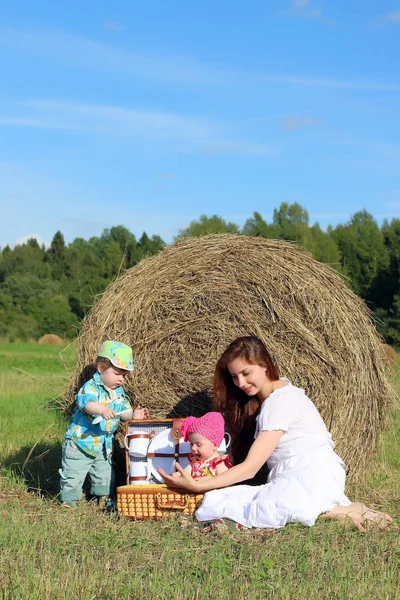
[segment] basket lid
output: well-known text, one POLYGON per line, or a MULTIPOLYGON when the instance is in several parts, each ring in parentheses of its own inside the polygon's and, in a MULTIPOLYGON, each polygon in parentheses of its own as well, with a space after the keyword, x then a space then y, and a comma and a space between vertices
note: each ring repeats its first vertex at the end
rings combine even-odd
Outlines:
POLYGON ((125 493, 132 490, 133 489, 144 489, 148 490, 153 489, 153 490, 157 489, 161 491, 163 489, 167 489, 167 486, 164 484, 153 484, 143 483, 145 484, 126 485, 117 487, 116 489, 117 493, 125 493))

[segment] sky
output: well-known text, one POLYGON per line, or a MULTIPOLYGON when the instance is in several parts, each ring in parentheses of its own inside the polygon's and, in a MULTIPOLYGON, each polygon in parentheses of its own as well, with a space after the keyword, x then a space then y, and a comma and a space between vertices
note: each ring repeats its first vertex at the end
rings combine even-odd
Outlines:
POLYGON ((47 245, 59 229, 68 243, 77 237, 88 239, 115 225, 124 225, 137 236, 159 234, 167 243, 199 215, 218 215, 241 226, 257 210, 268 223, 282 202, 299 202, 322 228, 348 222, 353 214, 365 208, 380 223, 400 216, 400 0, 249 0, 245 3, 219 0, 197 2, 156 0, 147 2, 89 0, 62 2, 13 0, 0 6, 0 247, 22 243, 32 235, 47 245))

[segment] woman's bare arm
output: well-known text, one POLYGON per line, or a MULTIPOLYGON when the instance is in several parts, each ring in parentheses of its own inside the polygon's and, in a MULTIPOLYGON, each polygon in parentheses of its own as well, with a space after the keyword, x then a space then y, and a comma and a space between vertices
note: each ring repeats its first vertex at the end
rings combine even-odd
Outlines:
POLYGON ((181 477, 175 478, 169 475, 159 468, 158 470, 163 477, 166 485, 175 488, 181 488, 192 492, 201 493, 216 489, 227 487, 254 477, 254 476, 269 457, 277 445, 283 433, 282 429, 275 431, 264 431, 259 434, 252 445, 244 462, 237 465, 215 477, 206 477, 198 479, 194 479, 177 464, 177 470, 181 473, 181 477))

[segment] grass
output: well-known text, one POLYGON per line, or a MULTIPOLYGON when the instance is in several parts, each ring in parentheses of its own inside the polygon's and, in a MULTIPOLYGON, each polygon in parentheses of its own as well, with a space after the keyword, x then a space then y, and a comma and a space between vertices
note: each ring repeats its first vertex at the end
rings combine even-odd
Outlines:
MULTIPOLYGON (((57 500, 60 447, 66 424, 62 417, 49 407, 49 401, 63 390, 68 379, 68 369, 73 360, 72 350, 40 346, 36 344, 0 344, 0 568, 0 599, 15 600, 132 600, 138 598, 156 598, 162 600, 224 600, 234 597, 242 599, 322 600, 329 599, 400 599, 400 536, 398 532, 386 533, 373 529, 362 535, 339 522, 321 520, 312 529, 293 524, 272 534, 262 531, 217 537, 214 533, 206 535, 180 527, 174 518, 158 522, 133 522, 99 512, 94 504, 83 502, 76 511, 67 511, 59 506, 57 500)), ((400 516, 400 417, 394 414, 389 428, 383 437, 378 467, 374 466, 363 485, 350 490, 349 494, 400 516)))

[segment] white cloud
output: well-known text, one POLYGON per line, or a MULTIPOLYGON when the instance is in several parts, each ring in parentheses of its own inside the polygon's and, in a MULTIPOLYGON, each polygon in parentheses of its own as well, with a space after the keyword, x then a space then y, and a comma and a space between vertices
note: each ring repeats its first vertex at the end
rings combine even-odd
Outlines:
POLYGON ((264 79, 272 82, 304 86, 317 87, 358 89, 359 90, 390 91, 400 91, 400 85, 382 82, 377 82, 357 79, 349 80, 343 80, 315 77, 283 76, 272 77, 264 79))
POLYGON ((9 126, 24 127, 28 127, 46 129, 57 129, 61 130, 74 129, 83 129, 80 127, 68 125, 64 122, 55 119, 41 118, 19 117, 0 117, 0 125, 9 126))
POLYGON ((292 4, 292 8, 296 10, 302 10, 310 4, 311 0, 293 0, 292 4))
POLYGON ((89 105, 51 100, 36 100, 23 103, 24 110, 36 114, 25 117, 0 117, 0 124, 6 125, 57 129, 71 131, 94 132, 152 140, 163 140, 171 148, 174 143, 176 151, 187 153, 199 152, 213 154, 274 155, 277 151, 265 145, 250 143, 244 140, 235 140, 227 139, 226 126, 202 118, 172 113, 129 109, 117 106, 89 105))
POLYGON ((385 202, 384 205, 389 208, 393 208, 399 210, 400 210, 400 200, 398 201, 393 201, 385 202))
POLYGON ((288 116, 283 119, 283 124, 286 131, 294 131, 298 129, 315 125, 319 125, 322 123, 322 119, 313 117, 305 116, 288 116))
POLYGON ((104 24, 105 29, 107 29, 115 31, 120 31, 124 29, 124 28, 119 22, 115 21, 106 21, 104 24))
POLYGON ((0 117, 0 124, 31 127, 99 132, 121 135, 151 138, 158 138, 192 140, 208 139, 217 126, 210 124, 204 119, 171 113, 135 110, 117 106, 91 105, 78 104, 49 100, 37 100, 23 103, 24 108, 35 111, 35 116, 19 117, 0 117))
POLYGON ((395 23, 400 23, 400 11, 399 11, 397 12, 396 12, 389 14, 385 17, 385 21, 387 21, 395 23))
MULTIPOLYGON (((80 69, 93 69, 106 73, 121 73, 136 80, 151 81, 152 85, 176 84, 225 86, 252 85, 258 86, 270 84, 319 87, 331 87, 385 91, 400 91, 400 85, 396 83, 362 80, 356 78, 348 80, 332 79, 328 77, 310 77, 235 70, 217 67, 197 61, 186 56, 172 55, 157 56, 118 48, 80 36, 69 34, 62 31, 45 29, 26 30, 0 28, 0 44, 16 52, 22 52, 28 55, 39 55, 52 62, 73 65, 80 69)), ((309 2, 302 10, 289 9, 291 13, 317 18, 322 17, 320 9, 309 7, 309 2)))
POLYGON ((328 220, 328 219, 335 220, 349 219, 349 214, 348 212, 344 213, 345 212, 337 213, 332 212, 330 213, 311 213, 310 216, 310 221, 328 220))
POLYGON ((162 179, 164 180, 171 179, 175 179, 177 176, 177 174, 172 172, 158 172, 160 173, 156 173, 155 177, 158 179, 162 179))
MULTIPOLYGON (((151 80, 152 84, 178 83, 201 84, 207 84, 218 83, 224 75, 221 71, 182 56, 164 55, 160 56, 142 53, 136 50, 118 48, 95 40, 53 29, 42 28, 34 29, 15 29, 0 27, 0 44, 20 53, 43 56, 45 60, 65 64, 71 64, 81 69, 86 69, 118 73, 144 80, 151 80)), ((225 77, 235 82, 235 76, 233 72, 225 71, 225 77)))
POLYGON ((40 235, 36 234, 29 234, 18 238, 13 245, 13 246, 22 245, 26 243, 29 239, 36 239, 38 243, 41 247, 43 244, 47 249, 50 245, 51 244, 40 235))
POLYGON ((304 18, 317 20, 327 24, 331 24, 335 23, 331 19, 324 16, 321 8, 312 5, 312 0, 292 0, 288 8, 276 10, 276 14, 285 16, 300 17, 304 18))
POLYGON ((209 155, 224 154, 235 154, 258 155, 264 155, 269 156, 277 154, 277 151, 262 144, 255 144, 243 142, 232 142, 212 142, 204 146, 202 149, 204 153, 209 155))

